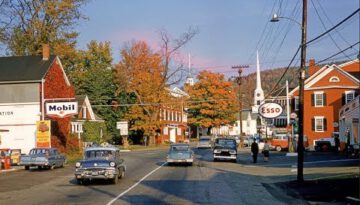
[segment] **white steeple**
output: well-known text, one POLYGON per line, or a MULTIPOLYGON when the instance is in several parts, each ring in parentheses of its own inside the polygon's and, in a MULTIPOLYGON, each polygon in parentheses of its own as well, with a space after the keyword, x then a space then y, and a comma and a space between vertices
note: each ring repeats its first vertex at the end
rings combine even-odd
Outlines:
POLYGON ((258 113, 258 109, 260 105, 264 103, 264 94, 263 90, 261 86, 260 68, 260 67, 258 51, 257 52, 257 75, 256 84, 256 88, 254 92, 254 104, 252 108, 253 113, 258 113))
POLYGON ((191 57, 189 52, 188 57, 188 75, 186 79, 186 82, 185 83, 190 85, 191 86, 195 85, 194 84, 194 80, 191 74, 191 57))

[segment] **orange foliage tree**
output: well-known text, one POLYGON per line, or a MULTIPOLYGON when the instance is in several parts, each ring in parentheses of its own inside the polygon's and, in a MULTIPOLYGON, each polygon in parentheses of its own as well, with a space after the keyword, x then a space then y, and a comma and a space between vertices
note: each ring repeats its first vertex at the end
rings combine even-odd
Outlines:
POLYGON ((166 89, 166 84, 164 81, 164 67, 162 64, 162 59, 160 54, 152 52, 149 47, 145 42, 136 42, 129 48, 121 50, 122 58, 119 64, 117 64, 115 68, 116 72, 116 81, 119 86, 119 93, 124 91, 132 97, 134 105, 130 107, 124 117, 130 122, 130 130, 142 130, 145 136, 149 136, 151 144, 155 143, 155 136, 156 132, 161 126, 161 122, 159 119, 159 114, 162 103, 166 102, 169 98, 169 93, 166 89))
POLYGON ((186 85, 185 90, 189 93, 190 97, 188 101, 188 122, 196 126, 206 127, 210 131, 212 127, 216 127, 232 123, 236 121, 237 103, 236 97, 236 93, 232 82, 225 80, 224 75, 222 74, 210 72, 205 70, 206 71, 201 71, 197 77, 198 81, 193 85, 195 86, 186 85))

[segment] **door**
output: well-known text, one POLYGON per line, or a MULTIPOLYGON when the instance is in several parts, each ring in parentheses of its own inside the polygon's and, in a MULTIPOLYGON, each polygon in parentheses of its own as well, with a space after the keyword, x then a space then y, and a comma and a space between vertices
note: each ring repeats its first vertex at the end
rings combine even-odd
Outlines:
POLYGON ((170 142, 175 143, 176 143, 176 128, 170 128, 169 133, 170 142))

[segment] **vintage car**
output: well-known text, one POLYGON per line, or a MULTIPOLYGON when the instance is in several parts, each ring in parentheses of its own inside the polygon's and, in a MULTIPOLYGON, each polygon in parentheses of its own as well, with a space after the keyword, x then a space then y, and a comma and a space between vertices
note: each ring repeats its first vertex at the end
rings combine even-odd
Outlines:
POLYGON ((19 165, 24 166, 25 166, 25 170, 29 170, 31 166, 37 166, 39 170, 40 169, 46 168, 50 169, 54 169, 56 167, 64 167, 64 166, 66 159, 64 155, 60 154, 56 148, 34 148, 30 150, 29 155, 27 155, 21 156, 19 165))
POLYGON ((272 140, 271 143, 271 147, 277 151, 279 152, 283 150, 288 149, 289 145, 289 139, 287 134, 278 134, 274 135, 272 140))
POLYGON ((126 166, 123 159, 120 158, 120 151, 118 148, 109 146, 111 147, 90 147, 85 149, 84 154, 84 159, 76 163, 75 176, 78 184, 84 184, 92 180, 97 179, 101 179, 110 180, 113 184, 117 184, 119 178, 123 178, 125 176, 126 166))
POLYGON ((199 140, 198 145, 197 143, 197 148, 212 148, 212 142, 210 137, 201 137, 199 140))
POLYGON ((237 161, 237 147, 236 140, 231 138, 217 138, 215 141, 213 152, 213 157, 214 161, 221 160, 230 160, 236 163, 237 161))
POLYGON ((190 148, 189 144, 172 144, 170 147, 167 157, 167 163, 170 165, 176 163, 184 164, 188 164, 192 165, 194 160, 194 154, 192 150, 190 148))

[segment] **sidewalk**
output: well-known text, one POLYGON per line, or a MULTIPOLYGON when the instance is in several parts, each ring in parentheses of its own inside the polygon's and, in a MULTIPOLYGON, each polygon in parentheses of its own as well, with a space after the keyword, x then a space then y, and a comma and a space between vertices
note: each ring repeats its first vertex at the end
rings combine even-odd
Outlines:
POLYGON ((11 166, 11 169, 6 169, 8 170, 2 169, 0 169, 0 174, 14 171, 23 170, 24 168, 24 166, 11 166))

